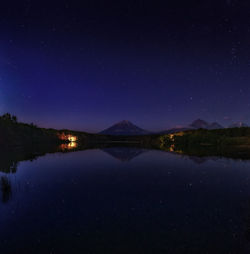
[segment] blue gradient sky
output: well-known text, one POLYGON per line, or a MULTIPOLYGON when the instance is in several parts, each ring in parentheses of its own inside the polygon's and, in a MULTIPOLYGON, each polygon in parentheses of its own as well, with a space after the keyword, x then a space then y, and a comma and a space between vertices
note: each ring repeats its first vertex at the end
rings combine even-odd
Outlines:
POLYGON ((235 121, 243 121, 250 124, 250 17, 248 12, 250 5, 245 1, 194 1, 167 1, 157 4, 150 1, 116 1, 112 2, 96 1, 57 1, 13 1, 3 4, 0 13, 0 113, 10 112, 17 115, 21 121, 32 122, 44 127, 67 128, 94 132, 99 131, 120 120, 127 119, 143 128, 156 131, 179 125, 185 125, 197 118, 218 122, 224 125, 228 125, 235 121))

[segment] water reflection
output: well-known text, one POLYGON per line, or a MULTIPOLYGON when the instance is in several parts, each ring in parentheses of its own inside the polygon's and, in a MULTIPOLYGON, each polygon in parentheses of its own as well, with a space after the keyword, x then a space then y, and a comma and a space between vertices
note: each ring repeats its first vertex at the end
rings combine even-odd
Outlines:
MULTIPOLYGON (((150 150, 149 148, 116 145, 112 144, 95 144, 84 146, 79 146, 77 142, 69 142, 60 145, 41 147, 36 147, 21 149, 15 149, 7 151, 5 150, 0 150, 0 172, 7 173, 16 173, 17 171, 19 162, 29 160, 35 160, 39 157, 51 153, 63 152, 64 153, 83 150, 94 149, 99 149, 108 154, 114 158, 119 160, 123 162, 128 162, 150 150)), ((164 148, 163 152, 174 154, 177 156, 189 158, 192 161, 198 164, 203 164, 210 160, 216 161, 219 158, 225 157, 234 159, 245 160, 250 160, 250 153, 241 151, 223 153, 213 148, 205 148, 180 150, 172 146, 168 149, 164 148)))
POLYGON ((12 195, 12 190, 11 183, 7 176, 1 176, 0 181, 0 187, 2 194, 2 201, 3 203, 7 203, 10 199, 12 195))
POLYGON ((61 144, 60 146, 60 150, 63 150, 61 151, 76 149, 78 147, 77 142, 71 141, 72 142, 61 144))
POLYGON ((119 160, 123 162, 130 161, 136 157, 146 152, 147 151, 146 149, 130 147, 108 147, 110 148, 106 148, 100 149, 103 151, 108 154, 114 158, 119 160))
MULTIPOLYGON (((166 152, 147 150, 143 148, 94 146, 90 148, 100 148, 75 153, 71 151, 88 149, 79 146, 75 150, 59 147, 49 148, 47 152, 64 152, 59 154, 45 156, 36 161, 20 163, 19 169, 15 175, 1 173, 0 182, 0 189, 4 205, 0 206, 0 244, 2 253, 34 253, 34 249, 39 253, 71 253, 214 253, 247 253, 250 228, 250 219, 245 215, 250 213, 250 208, 245 205, 250 196, 250 179, 249 162, 244 163, 240 161, 221 159, 212 163, 207 163, 208 159, 217 157, 199 157, 191 156, 189 161, 182 155, 166 152), (130 163, 119 163, 100 151, 102 151, 121 161, 126 161, 130 163)), ((4 164, 10 167, 9 173, 13 171, 13 165, 18 165, 18 161, 25 160, 33 160, 45 154, 46 149, 36 149, 9 153, 9 162, 4 164)))
POLYGON ((9 157, 1 158, 0 163, 0 170, 1 172, 10 173, 16 173, 18 166, 18 160, 17 162, 13 156, 7 156, 9 157))
POLYGON ((204 162, 211 159, 220 158, 229 158, 238 160, 250 160, 250 152, 249 148, 238 146, 227 146, 226 148, 222 147, 212 146, 201 146, 203 145, 195 146, 182 146, 184 145, 179 146, 174 144, 172 144, 168 147, 166 147, 162 146, 161 149, 168 152, 175 154, 186 156, 187 156, 192 160, 195 162, 200 163, 204 162))
POLYGON ((202 164, 206 162, 210 159, 213 159, 210 157, 200 157, 192 156, 188 156, 188 158, 197 164, 202 164))

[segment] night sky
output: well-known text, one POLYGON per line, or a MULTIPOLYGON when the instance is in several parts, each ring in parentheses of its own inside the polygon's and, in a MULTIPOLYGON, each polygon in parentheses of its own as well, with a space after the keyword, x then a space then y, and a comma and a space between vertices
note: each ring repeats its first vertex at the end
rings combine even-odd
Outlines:
POLYGON ((123 119, 129 120, 145 129, 156 131, 179 125, 185 125, 198 118, 210 121, 217 121, 226 126, 238 120, 250 124, 250 0, 184 1, 100 1, 48 1, 33 0, 11 1, 0 5, 0 113, 9 112, 18 116, 19 120, 44 127, 65 128, 94 132, 99 131, 123 119))

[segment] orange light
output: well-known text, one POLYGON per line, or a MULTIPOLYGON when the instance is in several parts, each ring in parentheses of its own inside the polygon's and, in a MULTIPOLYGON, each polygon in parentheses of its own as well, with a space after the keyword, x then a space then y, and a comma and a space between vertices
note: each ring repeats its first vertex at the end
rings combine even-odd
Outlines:
POLYGON ((77 137, 75 136, 68 135, 68 140, 71 142, 75 142, 77 139, 77 137))
POLYGON ((64 151, 65 150, 70 150, 76 148, 77 148, 77 143, 75 142, 69 142, 71 143, 62 144, 60 145, 60 149, 64 151))
POLYGON ((61 133, 59 134, 58 135, 59 139, 63 140, 67 140, 71 142, 73 142, 77 141, 77 136, 75 136, 68 134, 66 135, 65 133, 61 133))
POLYGON ((70 149, 75 148, 77 147, 77 143, 75 142, 72 142, 68 143, 68 148, 72 148, 70 149))

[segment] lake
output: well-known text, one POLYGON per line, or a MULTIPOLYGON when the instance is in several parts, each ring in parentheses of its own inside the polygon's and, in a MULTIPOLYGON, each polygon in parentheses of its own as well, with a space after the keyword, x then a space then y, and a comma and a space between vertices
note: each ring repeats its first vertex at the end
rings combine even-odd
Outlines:
POLYGON ((0 165, 1 188, 0 219, 0 252, 4 254, 31 253, 130 253, 249 253, 250 249, 250 160, 237 160, 215 157, 191 157, 162 151, 128 147, 110 147, 63 153, 48 153, 33 160, 7 161, 3 156, 4 166, 0 165))

